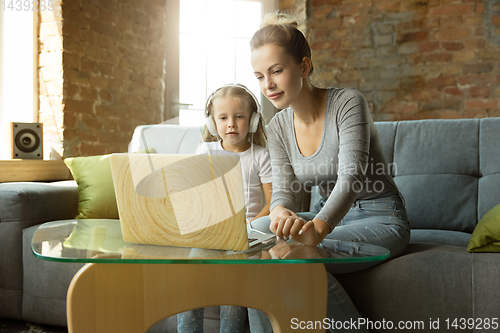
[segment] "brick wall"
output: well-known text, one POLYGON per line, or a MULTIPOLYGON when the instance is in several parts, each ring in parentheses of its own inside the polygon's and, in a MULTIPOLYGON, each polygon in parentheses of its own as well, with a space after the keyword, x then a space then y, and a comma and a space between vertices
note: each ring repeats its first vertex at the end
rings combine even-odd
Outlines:
MULTIPOLYGON (((296 0, 279 0, 278 4, 279 8, 279 10, 292 13, 302 22, 305 22, 307 19, 307 3, 306 1, 296 0)), ((302 26, 301 28, 305 33, 306 29, 306 28, 302 26)))
MULTIPOLYGON (((460 118, 500 116, 500 75, 498 69, 500 57, 500 0, 280 0, 279 8, 296 12, 300 18, 308 20, 307 31, 311 41, 315 71, 312 81, 321 86, 337 86, 356 87, 368 98, 375 120, 392 120, 438 118, 460 118)), ((133 129, 139 124, 156 123, 164 121, 165 19, 165 0, 143 1, 119 0, 54 0, 54 11, 41 11, 39 36, 40 121, 44 123, 44 155, 48 157, 52 146, 63 157, 92 155, 126 151, 133 129)))
MULTIPOLYGON (((500 116, 500 0, 309 0, 307 9, 309 22, 306 27, 310 37, 316 74, 312 81, 321 86, 339 86, 354 87, 360 90, 368 100, 375 120, 396 120, 436 118, 463 118, 500 116)), ((299 6, 301 0, 291 1, 296 3, 287 3, 287 7, 299 6)))
POLYGON ((44 123, 44 138, 46 149, 55 148, 63 157, 95 155, 126 151, 134 128, 138 125, 162 122, 164 114, 164 68, 166 47, 165 42, 165 0, 146 1, 116 0, 55 0, 54 11, 41 12, 40 23, 40 115, 39 120, 44 123))

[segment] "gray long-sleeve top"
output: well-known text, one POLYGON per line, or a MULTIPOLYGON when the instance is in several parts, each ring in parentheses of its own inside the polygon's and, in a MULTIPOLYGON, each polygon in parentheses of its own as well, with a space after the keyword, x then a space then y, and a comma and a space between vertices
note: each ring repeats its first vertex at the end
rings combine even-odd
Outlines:
POLYGON ((316 217, 328 223, 332 230, 341 221, 356 199, 367 199, 398 190, 388 170, 381 143, 366 101, 358 90, 350 88, 331 88, 327 90, 323 134, 319 147, 313 155, 306 157, 301 154, 297 144, 293 122, 293 112, 291 108, 285 109, 275 115, 268 126, 268 143, 272 167, 273 191, 270 210, 279 204, 295 212, 295 198, 294 193, 306 187, 319 186, 321 197, 328 198, 324 206, 316 217))

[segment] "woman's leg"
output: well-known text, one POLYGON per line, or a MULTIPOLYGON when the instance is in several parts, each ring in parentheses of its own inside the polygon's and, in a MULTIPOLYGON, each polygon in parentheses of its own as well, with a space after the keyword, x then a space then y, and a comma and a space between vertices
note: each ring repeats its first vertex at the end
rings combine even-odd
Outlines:
POLYGON ((358 319, 361 317, 358 311, 352 302, 349 296, 342 286, 331 273, 327 272, 328 284, 327 322, 325 328, 332 332, 337 333, 350 332, 365 333, 370 332, 364 327, 358 326, 358 319))
POLYGON ((251 333, 273 333, 273 331, 271 323, 267 316, 264 312, 252 308, 248 308, 248 313, 250 329, 251 333))
POLYGON ((345 217, 326 238, 338 240, 360 242, 381 246, 390 250, 390 259, 400 255, 404 250, 409 242, 410 230, 407 215, 402 201, 398 195, 368 200, 359 200, 355 202, 345 217))
POLYGON ((203 326, 204 308, 200 308, 198 309, 192 310, 177 314, 177 333, 203 333, 203 326))
MULTIPOLYGON (((387 248, 391 251, 389 258, 393 258, 401 254, 406 247, 409 241, 410 230, 406 213, 403 202, 398 195, 395 195, 376 199, 356 201, 348 213, 343 219, 326 238, 331 239, 367 243, 381 246, 387 248)), ((333 276, 328 272, 328 318, 347 322, 352 318, 355 323, 357 318, 361 317, 346 292, 333 276)), ((357 330, 350 330, 350 332, 369 332, 363 327, 356 327, 357 330)), ((344 332, 341 330, 334 330, 330 329, 331 332, 344 332)), ((330 264, 325 264, 327 271, 330 264)))
MULTIPOLYGON (((326 237, 331 239, 362 242, 381 246, 391 250, 390 258, 395 257, 403 252, 408 243, 410 234, 408 221, 405 208, 398 194, 370 200, 356 201, 350 211, 333 231, 326 237)), ((348 295, 340 284, 331 274, 328 272, 328 306, 327 311, 328 319, 343 322, 356 322, 360 315, 348 295)), ((254 332, 269 332, 270 322, 262 312, 256 310, 252 321, 254 325, 262 327, 262 331, 256 330, 254 332)), ((270 217, 263 217, 253 222, 253 228, 269 233, 270 217)), ((330 332, 369 332, 364 328, 360 327, 345 329, 337 329, 330 326, 330 332)), ((310 213, 297 213, 308 221, 314 218, 316 212, 310 213)), ((318 211, 322 208, 318 205, 318 211)))
POLYGON ((235 333, 244 332, 245 326, 245 316, 247 309, 246 307, 234 306, 220 306, 220 333, 230 333, 234 332, 235 333))
POLYGON ((251 222, 247 225, 247 229, 248 233, 256 232, 253 230, 257 230, 261 232, 268 233, 272 233, 269 228, 271 220, 269 216, 263 216, 251 222))
MULTIPOLYGON (((325 326, 323 326, 331 332, 338 333, 350 332, 365 333, 369 332, 365 327, 361 327, 357 325, 360 315, 352 302, 340 283, 327 271, 328 285, 328 294, 327 315, 328 321, 324 322, 325 326), (342 323, 340 327, 335 325, 335 322, 342 323), (355 326, 351 324, 355 322, 355 326)), ((267 316, 261 311, 249 308, 248 310, 250 329, 251 333, 272 333, 273 331, 272 326, 267 316)))

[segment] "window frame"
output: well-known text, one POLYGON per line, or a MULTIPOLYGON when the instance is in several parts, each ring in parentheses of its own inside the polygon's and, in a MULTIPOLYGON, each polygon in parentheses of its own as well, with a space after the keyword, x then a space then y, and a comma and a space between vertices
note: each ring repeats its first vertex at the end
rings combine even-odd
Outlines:
POLYGON ((11 159, 11 149, 12 141, 10 137, 10 121, 22 121, 38 122, 39 110, 39 89, 38 85, 39 81, 38 74, 38 53, 39 11, 32 11, 33 28, 32 39, 33 52, 32 57, 32 76, 33 82, 31 90, 27 88, 27 93, 32 95, 33 99, 31 117, 28 110, 17 120, 16 117, 7 116, 8 110, 5 109, 5 73, 4 69, 7 65, 5 62, 5 52, 7 52, 4 43, 4 37, 8 30, 5 26, 5 12, 0 9, 0 130, 1 136, 0 134, 2 144, 0 146, 0 160, 11 159))
MULTIPOLYGON (((178 124, 179 110, 184 105, 183 102, 189 101, 179 101, 179 82, 180 78, 179 53, 179 35, 180 13, 180 0, 169 0, 167 3, 167 21, 166 25, 167 51, 167 56, 165 82, 165 105, 164 118, 167 123, 171 123, 178 124)), ((261 101, 263 117, 266 125, 278 110, 261 94, 257 98, 261 101)), ((279 0, 249 0, 262 3, 262 17, 267 13, 276 11, 279 7, 279 0)))

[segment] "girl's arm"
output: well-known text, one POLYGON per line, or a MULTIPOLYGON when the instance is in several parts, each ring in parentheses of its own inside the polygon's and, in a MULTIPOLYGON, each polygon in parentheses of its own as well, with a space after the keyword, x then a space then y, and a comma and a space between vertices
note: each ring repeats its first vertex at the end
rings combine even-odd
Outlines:
POLYGON ((271 201, 272 193, 272 183, 263 183, 262 185, 265 197, 266 203, 266 204, 262 209, 257 215, 256 217, 251 220, 252 221, 263 216, 266 216, 270 214, 270 210, 269 209, 271 201))

